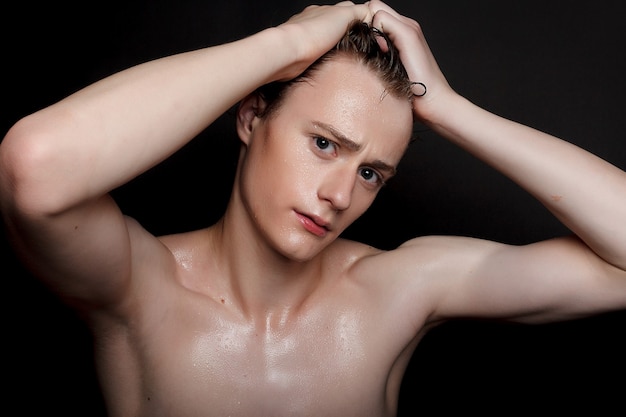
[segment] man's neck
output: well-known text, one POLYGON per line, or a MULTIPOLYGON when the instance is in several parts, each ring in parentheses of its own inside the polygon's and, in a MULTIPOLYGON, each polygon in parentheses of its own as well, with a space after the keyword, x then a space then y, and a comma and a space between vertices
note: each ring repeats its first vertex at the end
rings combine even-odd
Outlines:
POLYGON ((224 217, 209 230, 212 249, 234 301, 246 316, 257 318, 273 316, 279 321, 285 319, 285 314, 297 312, 311 294, 315 292, 324 277, 322 273, 322 254, 308 261, 298 261, 290 259, 277 251, 261 238, 255 230, 246 221, 236 217, 232 212, 227 211, 224 217))

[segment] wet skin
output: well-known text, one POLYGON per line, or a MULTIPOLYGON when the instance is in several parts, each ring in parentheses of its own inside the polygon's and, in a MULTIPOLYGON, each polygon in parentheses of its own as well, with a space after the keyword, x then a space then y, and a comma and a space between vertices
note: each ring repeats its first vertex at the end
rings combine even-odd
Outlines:
MULTIPOLYGON (((362 260, 377 256, 381 252, 365 245, 338 239, 342 231, 369 207, 385 180, 389 179, 408 145, 412 120, 410 102, 387 95, 376 76, 354 62, 342 59, 326 64, 309 83, 301 83, 291 91, 278 113, 270 118, 257 118, 259 101, 250 100, 242 106, 238 129, 244 147, 231 201, 223 219, 210 229, 164 237, 144 255, 161 262, 139 262, 127 317, 102 333, 108 337, 100 338, 98 356, 105 392, 109 393, 112 415, 166 415, 168 410, 177 410, 177 415, 251 415, 302 415, 373 416, 394 415, 401 376, 418 336, 406 328, 401 331, 385 324, 394 320, 393 310, 379 300, 380 273, 358 267, 362 260)), ((130 235, 144 240, 144 232, 131 222, 130 235)))

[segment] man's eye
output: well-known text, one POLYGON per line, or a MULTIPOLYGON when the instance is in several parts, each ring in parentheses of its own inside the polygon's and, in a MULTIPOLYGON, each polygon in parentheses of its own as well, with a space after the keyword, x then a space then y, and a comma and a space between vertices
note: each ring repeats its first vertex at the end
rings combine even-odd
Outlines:
POLYGON ((315 137, 315 143, 316 147, 325 153, 334 153, 336 150, 336 145, 331 141, 323 137, 315 137))
POLYGON ((384 181, 382 177, 378 172, 373 169, 366 167, 364 167, 360 169, 360 174, 363 179, 369 183, 382 185, 384 181))

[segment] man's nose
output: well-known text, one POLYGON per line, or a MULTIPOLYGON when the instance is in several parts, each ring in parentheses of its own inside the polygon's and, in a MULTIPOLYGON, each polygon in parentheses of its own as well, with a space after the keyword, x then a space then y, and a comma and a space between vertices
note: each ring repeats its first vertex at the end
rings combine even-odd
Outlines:
POLYGON ((345 167, 345 168, 336 170, 327 174, 323 182, 318 189, 318 196, 320 199, 328 201, 335 210, 342 211, 350 207, 352 196, 356 182, 356 171, 352 168, 345 167))

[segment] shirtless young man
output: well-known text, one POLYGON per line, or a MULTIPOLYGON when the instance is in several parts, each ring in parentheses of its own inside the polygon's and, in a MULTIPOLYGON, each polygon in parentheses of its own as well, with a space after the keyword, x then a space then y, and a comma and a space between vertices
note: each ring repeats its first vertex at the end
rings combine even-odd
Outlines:
POLYGON ((626 173, 565 141, 493 115, 454 93, 442 75, 416 22, 400 15, 380 1, 308 8, 285 23, 236 42, 155 60, 118 73, 16 123, 0 145, 0 206, 14 246, 28 267, 83 317, 94 333, 98 372, 110 416, 391 416, 396 413, 398 392, 405 368, 416 345, 428 330, 452 317, 503 318, 521 322, 545 322, 626 308, 626 173), (409 141, 414 117, 518 183, 554 213, 575 235, 518 247, 464 237, 419 237, 387 252, 339 237, 342 231, 367 209, 400 160, 409 141), (236 127, 242 144, 232 196, 222 220, 207 229, 161 237, 152 236, 135 221, 123 215, 108 193, 170 156, 233 105, 241 101, 236 127), (402 96, 365 64, 338 52, 303 80, 292 85, 270 111, 255 89, 271 81, 293 79, 338 42, 353 19, 367 22, 387 34, 398 50, 412 86, 414 97, 402 96))

